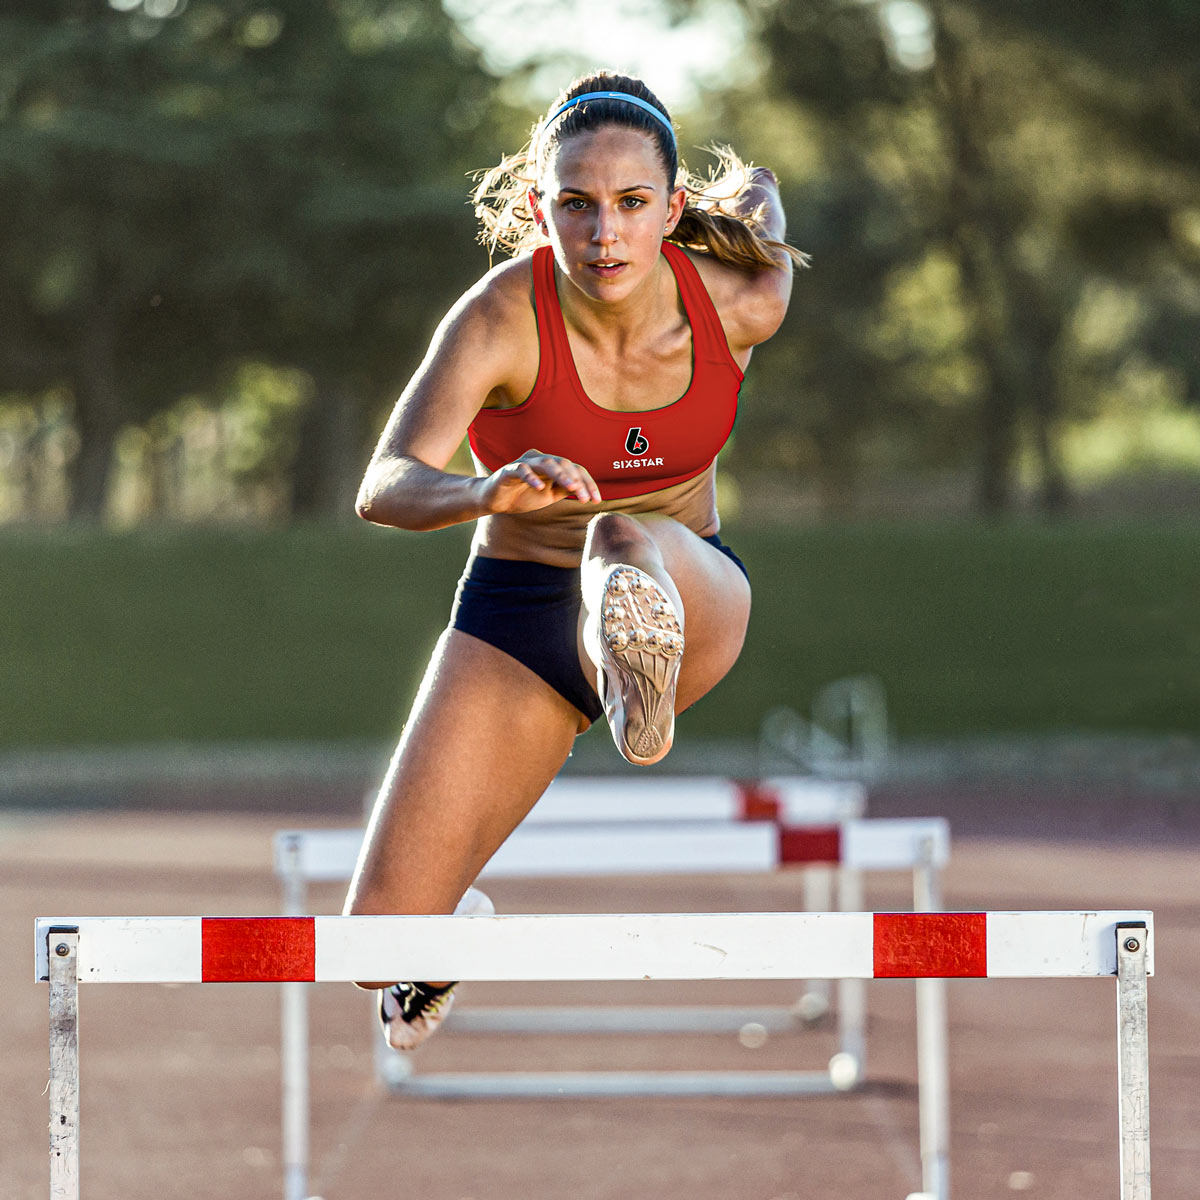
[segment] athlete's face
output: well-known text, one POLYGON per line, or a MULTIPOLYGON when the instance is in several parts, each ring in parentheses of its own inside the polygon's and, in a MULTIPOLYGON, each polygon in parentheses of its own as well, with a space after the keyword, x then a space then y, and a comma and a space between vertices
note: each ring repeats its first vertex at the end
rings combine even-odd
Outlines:
POLYGON ((541 181, 541 209, 559 268, 591 298, 611 302, 626 298, 657 266, 664 236, 674 228, 684 208, 685 192, 668 186, 665 169, 652 137, 639 131, 612 125, 565 139, 552 152, 541 181))

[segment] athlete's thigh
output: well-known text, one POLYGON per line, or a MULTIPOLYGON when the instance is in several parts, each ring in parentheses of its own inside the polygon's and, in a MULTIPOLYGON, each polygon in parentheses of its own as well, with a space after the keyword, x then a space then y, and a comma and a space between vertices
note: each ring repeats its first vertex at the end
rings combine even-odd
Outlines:
POLYGON ((583 718, 575 708, 535 674, 501 650, 453 628, 442 635, 427 670, 369 823, 367 839, 347 902, 347 912, 448 913, 490 857, 540 797, 568 755, 583 718))
POLYGON ((666 568, 683 601, 685 646, 677 693, 677 712, 689 706, 711 689, 735 664, 743 644, 750 614, 751 590, 743 572, 724 554, 673 518, 650 515, 639 519, 656 543, 666 568))

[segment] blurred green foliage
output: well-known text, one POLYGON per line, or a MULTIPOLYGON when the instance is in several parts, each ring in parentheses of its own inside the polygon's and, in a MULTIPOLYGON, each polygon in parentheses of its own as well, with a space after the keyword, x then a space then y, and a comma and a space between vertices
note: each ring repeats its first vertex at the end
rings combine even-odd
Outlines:
MULTIPOLYGON (((445 308, 488 264, 473 238, 466 174, 520 145, 544 98, 525 85, 542 79, 533 60, 501 80, 437 0, 11 0, 0 16, 0 521, 78 516, 257 519, 350 512, 350 500, 375 431, 445 308)), ((1071 0, 740 0, 741 59, 722 74, 705 63, 703 101, 677 114, 686 147, 724 139, 781 175, 794 243, 814 254, 783 330, 756 354, 727 468, 741 486, 747 513, 776 509, 779 496, 808 498, 795 511, 851 514, 941 482, 985 512, 1032 502, 1053 511, 1106 480, 1146 470, 1197 478, 1200 442, 1200 8, 1189 0, 1076 2, 1071 0)), ((505 0, 504 18, 517 46, 521 28, 548 23, 552 0, 505 0)), ((668 18, 684 24, 706 7, 703 0, 663 0, 668 18)))
MULTIPOLYGON (((110 488, 114 446, 120 433, 196 394, 213 397, 236 390, 244 360, 256 359, 307 372, 315 389, 283 438, 288 470, 303 455, 291 507, 300 512, 345 501, 347 460, 357 466, 380 397, 394 389, 419 355, 443 307, 483 266, 465 200, 466 172, 481 165, 523 124, 500 102, 474 51, 437 4, 285 0, 266 9, 248 0, 152 6, 61 1, 7 6, 0 18, 0 42, 5 48, 0 90, 0 266, 5 325, 0 344, 0 392, 34 395, 65 385, 81 440, 71 483, 73 513, 100 513, 110 488)), ((251 388, 236 403, 252 404, 251 388)))
MULTIPOLYGON (((74 528, 0 531, 0 599, 6 651, 0 658, 0 747, 262 740, 389 741, 397 734, 439 630, 444 627, 466 551, 465 529, 430 535, 299 523, 285 530, 147 528, 121 534, 74 528)), ((829 525, 805 530, 733 528, 722 531, 758 580, 748 642, 729 678, 680 721, 679 740, 755 736, 767 711, 780 704, 806 712, 816 691, 832 680, 868 672, 882 679, 895 732, 902 738, 942 738, 1009 732, 1173 733, 1194 731, 1200 721, 1200 677, 1193 667, 1200 650, 1200 534, 1192 524, 975 523, 829 525)))
POLYGON ((785 182, 791 239, 814 254, 814 269, 799 281, 785 331, 763 349, 749 377, 739 456, 782 478, 797 473, 822 479, 830 506, 844 508, 879 474, 972 468, 978 505, 989 511, 1013 506, 1024 484, 1044 508, 1057 509, 1103 476, 1152 468, 1193 472, 1200 440, 1200 126, 1200 7, 1183 1, 1150 7, 1125 0, 1081 7, 1070 0, 936 0, 847 5, 837 0, 747 0, 745 7, 765 66, 752 84, 714 96, 718 126, 755 158, 776 165, 785 182))

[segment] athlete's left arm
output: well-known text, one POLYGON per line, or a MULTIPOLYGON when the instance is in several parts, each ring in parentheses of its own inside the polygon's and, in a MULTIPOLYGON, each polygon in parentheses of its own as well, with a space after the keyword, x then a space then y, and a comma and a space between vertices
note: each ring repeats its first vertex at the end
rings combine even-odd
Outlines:
MULTIPOLYGON (((783 249, 773 249, 774 266, 748 271, 725 267, 715 273, 710 290, 722 321, 730 350, 744 369, 753 347, 769 339, 779 328, 786 314, 792 288, 793 260, 783 249)), ((767 240, 783 243, 786 233, 786 221, 776 177, 767 167, 752 169, 750 186, 737 198, 735 215, 751 218, 759 231, 767 240)))

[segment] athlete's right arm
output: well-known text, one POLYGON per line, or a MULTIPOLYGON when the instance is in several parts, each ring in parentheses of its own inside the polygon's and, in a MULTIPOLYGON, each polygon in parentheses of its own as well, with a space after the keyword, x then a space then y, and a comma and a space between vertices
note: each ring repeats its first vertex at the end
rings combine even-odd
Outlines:
POLYGON ((490 396, 509 397, 508 403, 520 402, 532 386, 537 367, 537 333, 529 298, 529 273, 513 262, 490 274, 460 299, 439 326, 425 357, 394 408, 365 473, 356 502, 357 514, 375 523, 411 530, 433 530, 495 513, 529 511, 571 496, 584 501, 600 499, 594 482, 584 469, 570 461, 531 450, 487 477, 469 477, 448 473, 444 469, 461 443, 471 421, 490 396))

